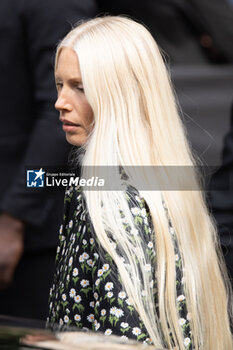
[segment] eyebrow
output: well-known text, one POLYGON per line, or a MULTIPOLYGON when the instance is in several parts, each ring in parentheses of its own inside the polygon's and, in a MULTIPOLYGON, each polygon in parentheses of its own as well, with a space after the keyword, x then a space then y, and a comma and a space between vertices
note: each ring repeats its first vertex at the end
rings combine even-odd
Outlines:
MULTIPOLYGON (((82 85, 82 81, 81 77, 76 77, 74 78, 68 79, 67 81, 72 84, 73 83, 81 83, 82 85)), ((56 81, 61 80, 63 80, 57 75, 55 75, 55 79, 56 81)))

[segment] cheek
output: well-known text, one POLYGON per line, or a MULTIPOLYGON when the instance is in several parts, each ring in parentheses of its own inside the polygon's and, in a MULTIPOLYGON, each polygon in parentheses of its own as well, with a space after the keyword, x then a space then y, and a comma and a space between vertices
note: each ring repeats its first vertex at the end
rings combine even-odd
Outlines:
POLYGON ((74 104, 78 119, 83 125, 86 128, 93 122, 94 118, 94 116, 93 111, 84 94, 78 96, 76 95, 74 101, 73 99, 74 104))
POLYGON ((84 121, 86 125, 89 125, 93 122, 94 118, 93 112, 91 107, 88 103, 84 103, 86 104, 83 104, 82 113, 84 120, 84 121))

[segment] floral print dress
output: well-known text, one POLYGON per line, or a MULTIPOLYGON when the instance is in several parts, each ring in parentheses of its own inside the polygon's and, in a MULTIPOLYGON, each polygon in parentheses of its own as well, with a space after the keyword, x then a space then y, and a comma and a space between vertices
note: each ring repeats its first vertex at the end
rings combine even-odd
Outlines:
MULTIPOLYGON (((150 343, 149 335, 139 315, 131 303, 123 286, 116 266, 110 255, 100 246, 88 214, 82 189, 78 187, 71 187, 66 191, 64 216, 59 235, 59 243, 56 256, 56 270, 50 294, 49 305, 49 316, 47 322, 47 327, 56 330, 64 330, 71 326, 103 332, 106 336, 112 334, 145 342, 150 343)), ((143 199, 133 187, 128 187, 126 195, 137 229, 143 233, 147 247, 148 259, 149 263, 144 267, 151 275, 151 281, 150 285, 154 292, 155 299, 157 299, 156 282, 152 278, 155 274, 156 258, 153 226, 148 207, 143 199)), ((186 307, 186 300, 182 282, 181 256, 177 248, 175 233, 170 223, 170 232, 174 241, 176 256, 176 272, 177 304, 180 317, 179 322, 184 335, 184 344, 186 349, 192 350, 189 320, 186 307)), ((124 228, 129 229, 126 222, 124 228)))

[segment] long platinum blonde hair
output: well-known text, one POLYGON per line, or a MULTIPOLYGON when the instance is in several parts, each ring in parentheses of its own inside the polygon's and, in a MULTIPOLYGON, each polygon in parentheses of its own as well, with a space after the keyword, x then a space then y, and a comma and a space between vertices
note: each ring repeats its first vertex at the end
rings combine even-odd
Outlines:
MULTIPOLYGON (((118 208, 124 210, 127 221, 134 227, 134 223, 124 193, 119 191, 85 191, 87 206, 98 239, 115 261, 125 289, 144 323, 155 346, 172 348, 185 349, 184 341, 180 326, 176 298, 175 252, 169 228, 167 215, 163 205, 164 201, 177 238, 181 254, 188 311, 191 316, 192 341, 196 350, 229 350, 233 348, 230 326, 229 293, 227 285, 224 265, 221 258, 215 227, 208 213, 201 191, 182 190, 186 179, 177 179, 175 190, 165 191, 163 182, 174 182, 174 174, 168 171, 163 175, 155 178, 161 189, 160 191, 138 191, 149 207, 155 231, 157 261, 156 272, 159 314, 156 310, 155 300, 143 267, 147 263, 146 250, 140 239, 131 239, 124 229, 118 208), (120 244, 120 252, 113 247, 112 238, 120 244), (146 290, 147 298, 142 298, 142 290, 146 290), (135 263, 135 253, 140 264, 135 263)), ((94 125, 88 142, 82 147, 86 150, 81 165, 102 166, 193 166, 194 162, 177 109, 168 74, 159 50, 152 36, 144 26, 128 18, 120 16, 107 16, 93 19, 79 25, 70 32, 59 45, 56 58, 63 47, 70 47, 77 53, 86 97, 92 108, 94 115, 94 125)), ((189 179, 189 184, 197 188, 198 182, 195 173, 189 179)), ((142 183, 147 184, 151 183, 151 178, 142 172, 142 183)), ((128 176, 134 184, 134 172, 128 176)))

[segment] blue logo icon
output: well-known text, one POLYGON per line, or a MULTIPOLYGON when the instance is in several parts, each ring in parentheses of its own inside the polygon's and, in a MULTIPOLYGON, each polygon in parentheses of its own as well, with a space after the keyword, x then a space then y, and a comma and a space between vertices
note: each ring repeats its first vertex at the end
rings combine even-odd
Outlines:
POLYGON ((42 169, 38 170, 27 170, 27 187, 33 187, 35 188, 44 187, 44 176, 45 172, 42 169))

